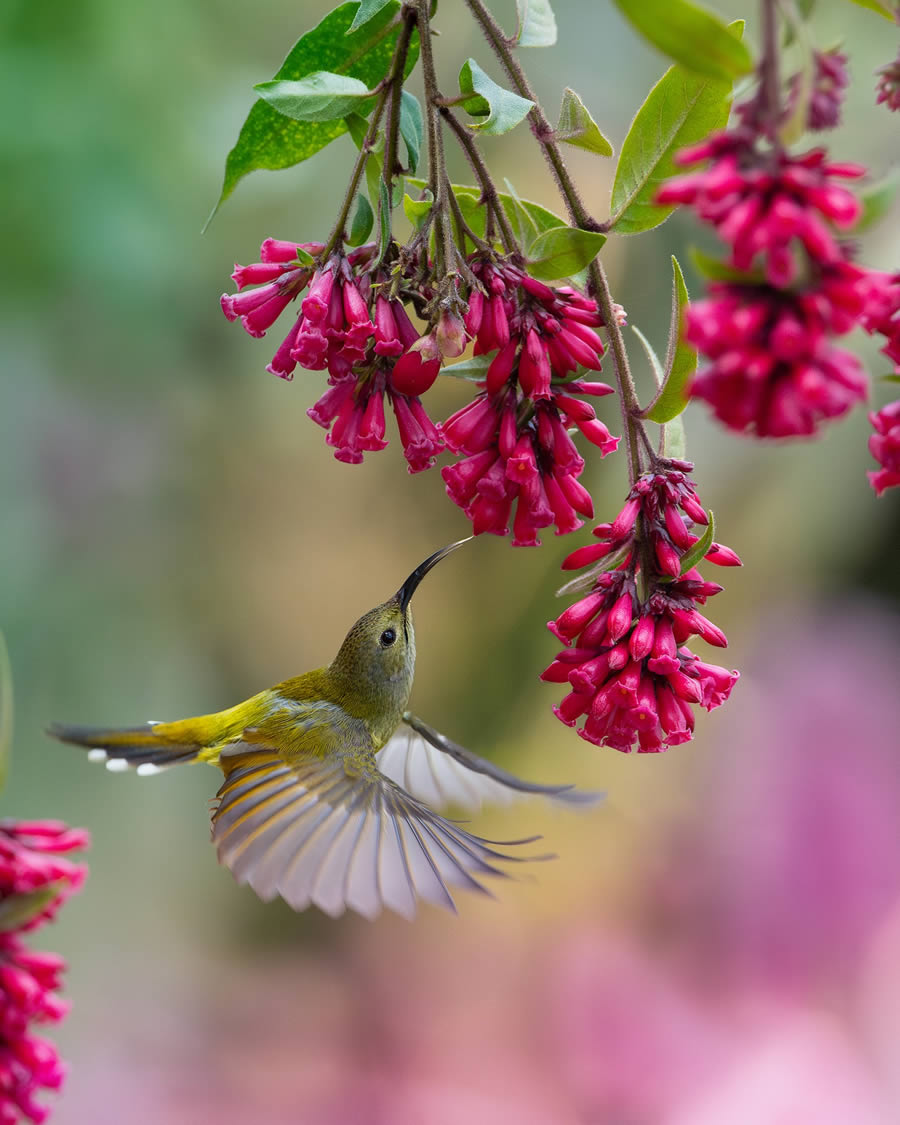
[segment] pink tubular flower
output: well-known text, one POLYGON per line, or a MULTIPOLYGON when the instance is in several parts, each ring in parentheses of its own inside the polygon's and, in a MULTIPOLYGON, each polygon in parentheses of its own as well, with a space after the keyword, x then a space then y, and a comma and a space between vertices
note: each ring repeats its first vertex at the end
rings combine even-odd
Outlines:
POLYGON ((801 291, 783 291, 770 286, 713 281, 708 298, 694 303, 688 311, 684 335, 711 363, 700 370, 692 385, 692 394, 709 402, 718 418, 731 428, 754 433, 757 437, 782 437, 813 434, 822 419, 838 417, 866 396, 868 383, 861 364, 852 354, 832 346, 829 337, 850 331, 869 307, 877 291, 873 273, 844 261, 821 271, 818 282, 801 291))
POLYGON ((900 486, 900 400, 888 404, 878 411, 870 414, 869 418, 874 430, 868 441, 869 451, 882 467, 879 471, 870 471, 867 475, 872 486, 879 497, 888 488, 900 486))
POLYGON ((698 145, 680 151, 675 160, 684 165, 711 159, 709 168, 667 181, 657 195, 658 203, 692 205, 701 219, 711 224, 730 249, 729 262, 735 268, 748 272, 761 257, 766 277, 772 286, 785 286, 793 282, 799 272, 793 246, 800 244, 811 261, 824 265, 839 263, 844 257, 832 228, 846 230, 853 226, 861 214, 861 204, 850 191, 836 183, 837 179, 862 177, 866 169, 859 165, 827 163, 825 149, 814 149, 796 158, 782 152, 766 154, 766 160, 756 153, 743 130, 719 132, 698 145))
MULTIPOLYGON (((593 533, 603 542, 578 549, 562 564, 566 570, 594 566, 586 577, 591 590, 547 626, 567 646, 541 675, 544 681, 569 684, 570 692, 553 711, 569 727, 585 716, 579 735, 597 745, 607 745, 624 752, 657 752, 692 739, 695 704, 710 710, 725 703, 739 674, 701 661, 684 645, 693 634, 718 647, 727 645, 725 634, 696 609, 723 587, 704 580, 693 566, 682 573, 683 557, 700 540, 691 528, 709 522, 688 475, 692 467, 688 462, 666 460, 638 479, 615 522, 598 526, 593 533), (639 597, 637 575, 642 572, 643 598, 639 597), (637 528, 639 522, 642 547, 638 549, 637 528)), ((740 561, 729 549, 713 543, 704 557, 721 565, 739 565, 740 561)))
POLYGON ((475 339, 475 355, 499 351, 487 372, 487 387, 490 392, 498 391, 508 380, 516 381, 525 395, 534 400, 551 397, 551 381, 564 379, 582 367, 599 372, 603 346, 594 329, 603 323, 595 302, 571 287, 555 288, 534 279, 509 262, 477 257, 470 262, 472 271, 484 287, 486 293, 472 292, 465 322, 467 333, 475 339))
POLYGON ((30 1024, 58 1022, 66 1013, 66 1005, 55 995, 65 963, 57 954, 30 952, 19 936, 53 918, 62 903, 82 885, 88 869, 63 858, 58 854, 89 846, 88 833, 57 822, 22 822, 4 821, 0 823, 0 1125, 16 1125, 23 1117, 40 1124, 49 1112, 34 1099, 40 1088, 58 1090, 66 1072, 53 1044, 30 1033, 30 1024))
MULTIPOLYGON (((588 403, 571 395, 554 394, 548 399, 530 400, 511 381, 492 394, 487 390, 440 426, 445 442, 452 451, 466 456, 464 460, 441 469, 449 497, 472 519, 474 533, 508 534, 511 513, 515 503, 514 546, 539 546, 538 529, 556 524, 556 534, 564 534, 583 526, 578 514, 590 517, 594 511, 589 493, 577 480, 585 465, 569 433, 569 425, 577 425, 604 455, 616 448, 618 439, 611 437, 588 403)), ((607 393, 606 385, 571 382, 566 389, 576 394, 607 393)))
POLYGON ((335 449, 335 459, 350 464, 362 463, 364 452, 381 450, 387 445, 384 400, 386 393, 394 412, 410 473, 415 473, 434 466, 434 457, 443 449, 443 439, 416 395, 402 393, 395 388, 385 366, 379 365, 372 372, 359 376, 350 374, 334 382, 325 393, 307 412, 310 418, 329 431, 325 441, 335 449))

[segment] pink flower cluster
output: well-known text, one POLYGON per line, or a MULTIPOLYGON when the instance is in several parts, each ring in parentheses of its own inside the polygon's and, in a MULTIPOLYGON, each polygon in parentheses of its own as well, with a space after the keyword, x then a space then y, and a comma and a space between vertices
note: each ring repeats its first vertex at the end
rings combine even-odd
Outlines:
POLYGON ((445 446, 465 459, 442 470, 448 494, 471 518, 476 533, 506 534, 513 518, 514 546, 538 545, 537 530, 555 523, 558 535, 583 526, 578 515, 592 516, 591 497, 577 479, 585 466, 569 432, 576 429, 605 456, 618 445, 585 397, 613 393, 607 384, 573 379, 581 367, 598 372, 603 347, 595 329, 603 325, 596 303, 572 287, 553 288, 527 275, 511 261, 476 253, 468 263, 477 282, 470 293, 464 318, 449 306, 432 313, 430 329, 421 336, 407 314, 406 303, 422 308, 436 303, 432 282, 418 277, 399 287, 373 260, 373 246, 363 246, 346 255, 337 251, 315 266, 299 260, 323 252, 324 246, 267 239, 261 246, 259 264, 236 266, 233 276, 240 292, 220 298, 227 319, 240 319, 250 335, 262 336, 292 300, 308 289, 295 320, 267 370, 291 380, 295 367, 328 371, 329 387, 307 414, 324 428, 337 459, 351 464, 386 446, 385 399, 393 410, 410 473, 428 469, 445 446), (458 357, 472 338, 476 355, 495 354, 487 370, 483 392, 439 427, 431 421, 420 399, 437 379, 443 359, 458 357))
POLYGON ((878 290, 877 274, 845 261, 822 268, 817 287, 798 291, 780 289, 766 283, 712 282, 707 297, 689 306, 685 327, 685 338, 711 361, 695 378, 691 392, 709 403, 717 417, 733 430, 754 432, 759 437, 784 437, 813 434, 821 420, 840 416, 867 395, 867 378, 860 362, 851 352, 833 346, 831 339, 854 329, 878 290))
POLYGON ((373 245, 363 246, 347 255, 336 251, 317 267, 299 263, 298 250, 321 255, 323 244, 301 244, 267 238, 260 247, 260 263, 236 267, 232 275, 240 292, 220 298, 223 312, 230 321, 239 318, 250 335, 262 336, 289 304, 308 287, 299 312, 267 369, 285 380, 292 380, 295 367, 328 371, 330 387, 307 414, 329 432, 326 440, 335 450, 336 459, 349 463, 361 463, 364 452, 382 449, 387 445, 384 400, 386 395, 393 410, 411 473, 431 467, 444 442, 418 398, 435 381, 441 364, 441 351, 428 348, 429 338, 420 338, 401 300, 383 296, 386 279, 373 272, 373 245), (261 282, 258 288, 243 292, 244 286, 261 282))
MULTIPOLYGON (((579 735, 595 745, 606 745, 624 752, 659 752, 693 738, 695 704, 710 710, 726 702, 739 673, 702 661, 684 646, 694 634, 718 648, 727 645, 726 635, 696 608, 723 588, 704 579, 685 558, 699 540, 692 527, 709 523, 690 478, 691 463, 666 459, 638 478, 615 522, 597 526, 593 532, 602 542, 577 549, 563 563, 564 570, 593 566, 587 577, 591 590, 547 626, 566 646, 542 674, 544 681, 567 684, 571 690, 553 711, 569 727, 586 715, 579 735)), ((728 548, 712 542, 703 557, 722 566, 741 565, 738 556, 728 548)))
MULTIPOLYGON (((851 262, 849 244, 839 236, 854 227, 863 212, 858 198, 839 181, 864 175, 862 166, 829 162, 821 147, 794 157, 767 140, 768 132, 760 120, 760 99, 755 97, 738 109, 739 124, 677 154, 679 164, 709 161, 707 168, 670 180, 656 196, 661 203, 689 205, 714 228, 728 247, 727 267, 738 273, 731 280, 712 282, 708 297, 689 309, 685 336, 709 362, 699 370, 691 388, 729 428, 763 437, 812 436, 823 420, 840 417, 867 395, 868 381, 860 362, 850 353, 833 346, 832 340, 860 325, 889 334, 890 278, 851 262)), ((818 55, 810 127, 823 127, 833 120, 846 79, 840 55, 818 55)))
POLYGON ((510 263, 476 258, 471 265, 485 292, 472 291, 465 325, 478 354, 496 353, 487 369, 482 392, 440 426, 447 447, 464 459, 441 469, 449 497, 471 518, 474 533, 507 534, 514 504, 513 546, 539 545, 538 530, 555 524, 557 534, 569 533, 583 525, 578 515, 593 516, 592 498, 578 479, 585 465, 568 430, 575 428, 605 456, 618 445, 584 396, 604 396, 613 390, 604 383, 570 379, 580 367, 599 372, 603 348, 595 329, 603 323, 595 302, 570 287, 554 288, 532 278, 510 263))
POLYGON ((66 1071, 53 1044, 30 1033, 32 1023, 57 1023, 65 1014, 67 1005, 56 996, 65 963, 58 955, 30 951, 19 936, 53 918, 62 903, 82 885, 88 871, 58 854, 88 847, 88 833, 57 822, 4 822, 0 822, 0 1125, 16 1125, 23 1117, 37 1123, 44 1121, 49 1111, 34 1100, 38 1089, 59 1090, 66 1071))

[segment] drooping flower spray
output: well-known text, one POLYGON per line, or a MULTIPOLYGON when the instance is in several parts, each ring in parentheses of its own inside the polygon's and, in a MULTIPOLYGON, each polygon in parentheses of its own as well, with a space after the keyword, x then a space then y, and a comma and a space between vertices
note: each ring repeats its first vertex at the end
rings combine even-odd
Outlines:
MULTIPOLYGON (((712 540, 712 518, 698 499, 678 417, 692 396, 704 401, 728 428, 759 438, 810 436, 866 399, 871 382, 855 353, 836 343, 858 326, 886 338, 885 353, 897 362, 898 278, 857 263, 854 239, 864 208, 857 186, 866 171, 817 147, 791 147, 805 134, 835 127, 850 78, 850 50, 817 48, 794 7, 761 0, 757 60, 736 28, 682 2, 648 11, 638 0, 615 0, 640 34, 675 60, 638 111, 621 148, 608 217, 602 220, 576 186, 563 152, 568 144, 607 158, 613 151, 580 95, 566 88, 558 124, 551 124, 523 69, 519 49, 554 44, 556 24, 548 1, 521 6, 518 31, 507 35, 482 0, 464 0, 507 84, 502 87, 471 58, 460 69, 458 90, 438 85, 431 5, 424 0, 390 1, 334 11, 298 42, 275 79, 256 87, 261 96, 228 160, 223 199, 247 170, 297 163, 346 130, 359 150, 332 231, 311 241, 264 240, 258 263, 234 268, 238 292, 221 297, 224 314, 260 336, 289 308, 293 319, 267 370, 289 381, 299 369, 327 372, 327 387, 307 413, 322 427, 338 461, 354 464, 388 444, 391 412, 411 472, 424 471, 449 454, 440 471, 447 494, 480 534, 510 535, 513 546, 538 546, 544 529, 574 535, 595 513, 590 489, 599 463, 622 445, 629 480, 620 516, 593 529, 599 542, 569 552, 564 568, 591 568, 568 589, 584 594, 550 625, 566 647, 542 676, 569 688, 556 714, 590 741, 624 750, 658 751, 691 738, 697 705, 710 710, 727 700, 738 673, 706 662, 687 643, 724 647, 725 636, 698 608, 722 588, 699 572, 699 564, 738 565, 738 555, 712 540), (706 261, 711 283, 705 297, 691 305, 677 261, 669 344, 663 360, 647 349, 657 386, 640 392, 624 336, 625 311, 613 297, 601 259, 606 238, 652 231, 679 205, 692 208, 726 245, 722 262, 706 261), (526 122, 563 200, 563 216, 499 189, 481 151, 480 135, 501 135, 526 122), (444 422, 432 419, 424 400, 441 375, 470 384, 470 395, 444 422), (447 142, 457 144, 472 171, 474 186, 450 185, 445 156, 447 142), (422 107, 404 84, 415 61, 420 61, 426 101, 422 107), (733 83, 747 75, 756 77, 729 123, 733 83), (785 76, 784 20, 789 23, 798 68, 785 76), (411 231, 401 238, 395 220, 401 206, 411 231), (332 71, 312 66, 325 44, 332 71), (672 121, 672 139, 662 144, 661 123, 672 121)), ((883 468, 871 476, 880 492, 897 482, 895 411, 888 406, 873 416, 871 449, 883 468)), ((885 70, 881 100, 891 102, 885 70)))

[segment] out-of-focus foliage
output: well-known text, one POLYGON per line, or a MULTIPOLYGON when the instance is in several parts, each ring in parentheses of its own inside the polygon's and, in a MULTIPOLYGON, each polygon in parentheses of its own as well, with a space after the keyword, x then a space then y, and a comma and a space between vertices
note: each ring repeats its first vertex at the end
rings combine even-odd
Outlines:
MULTIPOLYGON (((502 904, 466 902, 458 921, 429 911, 413 927, 391 918, 370 926, 262 905, 215 866, 205 813, 217 776, 198 767, 150 779, 109 776, 40 733, 50 719, 117 724, 212 710, 331 657, 349 624, 426 554, 465 531, 435 472, 408 477, 397 447, 361 467, 337 465, 304 412, 321 391, 318 378, 286 384, 264 373, 259 345, 227 327, 217 305, 235 258, 248 261, 265 235, 309 240, 327 231, 354 145, 343 138, 294 171, 251 176, 201 239, 199 231, 219 188, 222 161, 252 103, 252 85, 274 73, 296 36, 327 12, 327 5, 159 0, 154 6, 87 0, 76 5, 9 3, 0 17, 0 82, 9 111, 0 120, 0 227, 5 253, 0 400, 0 622, 7 635, 17 686, 17 752, 2 812, 57 816, 93 829, 92 880, 53 936, 72 963, 68 989, 76 1007, 60 1040, 74 1069, 55 1118, 60 1125, 203 1120, 304 1123, 413 1120, 536 1123, 599 1120, 710 1122, 772 1119, 767 1090, 798 1098, 803 1120, 873 1123, 896 1088, 898 919, 893 759, 855 720, 891 700, 891 679, 873 680, 897 654, 884 634, 891 570, 891 501, 875 502, 866 483, 865 419, 860 412, 814 445, 757 449, 714 430, 700 412, 687 411, 688 454, 724 537, 745 559, 718 613, 743 676, 728 715, 708 717, 697 744, 646 762, 581 746, 549 714, 551 691, 535 681, 555 646, 547 632, 560 558, 576 545, 548 536, 540 551, 514 551, 493 539, 475 542, 420 595, 417 710, 466 745, 541 780, 574 780, 610 791, 608 808, 578 818, 528 806, 478 821, 487 836, 542 831, 559 858, 532 883, 503 887, 502 904), (883 600, 836 619, 836 590, 883 600), (791 726, 828 705, 821 727, 791 726)), ((526 55, 540 98, 554 108, 565 85, 578 90, 618 152, 634 108, 666 66, 612 9, 572 2, 558 5, 559 46, 526 55)), ((670 252, 684 262, 697 228, 679 216, 651 239, 611 239, 603 251, 615 293, 650 339, 664 340, 670 305, 670 252)), ((891 55, 879 19, 861 11, 853 27, 847 124, 833 136, 832 151, 889 172, 891 117, 873 118, 872 72, 891 55)), ((554 212, 561 208, 526 128, 506 137, 499 173, 554 212)), ((487 58, 464 19, 442 18, 438 65, 449 89, 465 57, 487 58)), ((567 148, 591 208, 604 215, 613 163, 567 148)), ((866 260, 885 269, 898 261, 896 212, 863 236, 866 260)), ((620 508, 625 465, 600 465, 592 485, 602 519, 620 508)), ((824 42, 846 32, 847 4, 819 4, 816 31, 824 42)), ((465 387, 443 379, 434 390, 448 415, 467 398, 465 387)), ((751 13, 730 1, 718 8, 728 20, 751 13)), ((897 716, 887 711, 872 730, 897 730, 897 716)), ((497 11, 514 28, 513 3, 497 11)))

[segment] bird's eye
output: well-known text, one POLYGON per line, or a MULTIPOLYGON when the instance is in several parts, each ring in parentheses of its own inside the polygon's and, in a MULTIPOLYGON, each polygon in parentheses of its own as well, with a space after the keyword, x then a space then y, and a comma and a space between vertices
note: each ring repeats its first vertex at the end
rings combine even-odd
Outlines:
POLYGON ((392 628, 388 628, 381 633, 380 642, 383 647, 389 647, 396 641, 396 631, 392 628))

